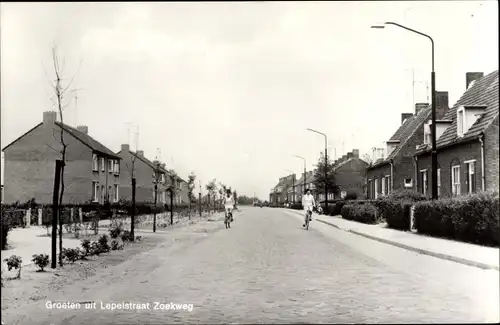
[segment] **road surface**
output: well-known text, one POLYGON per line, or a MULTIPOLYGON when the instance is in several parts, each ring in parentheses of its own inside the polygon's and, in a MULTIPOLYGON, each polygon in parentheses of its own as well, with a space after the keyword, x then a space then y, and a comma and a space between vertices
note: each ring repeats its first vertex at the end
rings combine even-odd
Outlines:
POLYGON ((51 300, 74 302, 95 302, 91 309, 47 309, 44 300, 37 307, 28 307, 19 318, 19 324, 146 324, 191 323, 439 323, 499 321, 498 271, 488 271, 407 251, 346 232, 313 220, 309 231, 302 229, 301 217, 283 209, 247 207, 235 215, 235 221, 231 229, 225 230, 222 221, 213 226, 217 231, 206 232, 192 228, 175 229, 165 235, 165 241, 154 249, 104 271, 94 277, 67 287, 61 292, 48 295, 51 300), (106 304, 125 302, 150 305, 141 310, 108 310, 106 304), (172 310, 171 303, 185 305, 188 310, 172 310))

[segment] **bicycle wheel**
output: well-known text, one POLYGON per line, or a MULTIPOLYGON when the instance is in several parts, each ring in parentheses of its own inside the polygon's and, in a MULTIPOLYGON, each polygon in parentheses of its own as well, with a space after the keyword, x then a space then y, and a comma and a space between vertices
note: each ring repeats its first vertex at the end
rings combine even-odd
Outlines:
POLYGON ((307 215, 306 226, 306 230, 308 230, 310 221, 310 213, 309 211, 307 215))

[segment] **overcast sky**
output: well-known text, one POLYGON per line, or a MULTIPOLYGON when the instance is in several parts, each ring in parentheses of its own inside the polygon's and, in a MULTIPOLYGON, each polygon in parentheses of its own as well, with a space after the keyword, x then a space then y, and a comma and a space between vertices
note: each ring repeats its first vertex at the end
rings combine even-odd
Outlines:
POLYGON ((339 156, 355 148, 366 154, 375 146, 382 146, 401 123, 401 113, 414 111, 413 102, 427 102, 430 86, 430 42, 424 38, 397 28, 370 29, 371 24, 386 21, 394 21, 431 35, 435 41, 437 90, 450 92, 450 106, 459 98, 465 89, 465 72, 472 71, 488 73, 498 69, 498 1, 355 2, 260 2, 85 3, 1 3, 1 144, 2 148, 41 121, 43 111, 52 109, 51 92, 46 73, 52 78, 51 45, 55 42, 66 62, 64 76, 69 80, 82 64, 72 88, 79 89, 78 100, 74 100, 75 92, 68 94, 69 105, 65 113, 65 122, 71 125, 87 125, 91 135, 114 151, 131 138, 131 147, 137 147, 126 122, 132 122, 139 126, 139 148, 152 160, 161 148, 161 159, 185 178, 193 170, 203 184, 214 178, 236 188, 239 193, 267 198, 270 188, 290 169, 301 173, 303 162, 291 155, 300 155, 306 157, 308 169, 312 168, 324 146, 324 138, 304 129, 313 128, 328 134, 330 153, 339 156))

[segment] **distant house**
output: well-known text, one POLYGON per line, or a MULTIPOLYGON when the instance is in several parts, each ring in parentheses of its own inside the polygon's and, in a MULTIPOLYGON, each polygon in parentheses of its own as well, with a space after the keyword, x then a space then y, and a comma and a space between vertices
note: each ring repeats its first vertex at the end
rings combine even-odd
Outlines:
MULTIPOLYGON (((359 158, 359 149, 353 149, 352 152, 348 152, 347 154, 335 161, 333 169, 335 177, 335 183, 338 187, 339 192, 336 194, 328 192, 329 199, 338 198, 341 192, 352 193, 356 193, 358 198, 364 198, 366 191, 366 168, 368 167, 368 163, 359 158)), ((324 200, 324 193, 319 193, 319 200, 324 200)))
MULTIPOLYGON (((445 196, 473 193, 482 190, 499 190, 499 85, 498 70, 485 76, 481 73, 466 73, 466 90, 458 101, 436 125, 438 158, 438 195, 445 196)), ((432 184, 430 146, 430 140, 419 146, 415 154, 416 171, 418 175, 416 188, 423 193, 430 193, 430 184, 432 184)))
POLYGON ((317 197, 317 193, 315 191, 316 188, 314 182, 315 180, 314 175, 314 171, 307 171, 305 177, 305 182, 304 179, 304 175, 302 172, 301 177, 301 178, 295 182, 296 202, 300 202, 302 201, 302 197, 307 189, 311 190, 311 193, 316 197, 317 197))
POLYGON ((157 203, 162 204, 171 202, 167 191, 169 185, 168 172, 165 167, 165 164, 157 161, 152 161, 146 158, 143 151, 139 150, 136 152, 131 151, 128 144, 122 144, 121 149, 117 154, 122 160, 122 170, 120 174, 120 185, 121 197, 131 200, 132 196, 132 174, 134 174, 136 179, 136 187, 135 198, 136 202, 147 203, 153 203, 155 199, 155 183, 157 183, 157 203))
POLYGON ((4 166, 5 203, 24 202, 35 197, 37 203, 47 204, 52 203, 55 169, 55 161, 61 158, 61 148, 60 135, 62 130, 67 147, 64 177, 65 189, 63 203, 82 203, 90 201, 102 203, 109 201, 117 201, 119 193, 120 158, 109 149, 89 135, 87 126, 79 126, 75 128, 57 121, 57 113, 52 111, 43 112, 43 121, 4 148, 5 159, 4 166))
MULTIPOLYGON (((414 161, 413 157, 416 151, 417 145, 429 140, 427 129, 425 123, 431 119, 431 108, 429 104, 425 103, 417 103, 415 106, 415 114, 403 113, 401 119, 402 121, 400 126, 390 139, 386 143, 386 156, 379 157, 372 165, 367 168, 367 189, 366 193, 368 198, 373 199, 391 192, 390 191, 408 189, 415 190, 416 177, 414 161)), ((436 92, 436 118, 439 120, 445 115, 449 108, 448 101, 448 92, 436 92)))
POLYGON ((270 196, 270 203, 278 205, 281 205, 285 203, 293 203, 293 186, 294 182, 297 183, 295 179, 295 175, 289 175, 291 176, 281 177, 277 185, 271 189, 270 196), (292 189, 292 191, 289 190, 292 189))

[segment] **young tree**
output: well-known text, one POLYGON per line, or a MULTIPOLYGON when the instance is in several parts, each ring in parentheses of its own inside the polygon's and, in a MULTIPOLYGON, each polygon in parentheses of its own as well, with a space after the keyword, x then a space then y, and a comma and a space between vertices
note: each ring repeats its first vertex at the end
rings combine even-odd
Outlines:
MULTIPOLYGON (((58 54, 57 47, 55 44, 52 48, 52 61, 54 70, 55 80, 51 80, 50 84, 55 94, 54 103, 57 109, 61 125, 64 126, 64 110, 69 104, 65 99, 65 95, 76 77, 81 66, 81 61, 77 72, 70 80, 67 85, 63 85, 63 76, 65 65, 65 59, 62 60, 62 67, 58 54)), ((61 253, 63 248, 62 239, 63 230, 62 211, 62 206, 65 188, 65 183, 64 174, 66 162, 66 154, 68 145, 66 144, 64 136, 64 130, 61 126, 58 138, 61 150, 60 150, 62 165, 60 173, 60 187, 58 195, 59 207, 56 217, 59 222, 59 250, 61 253)), ((60 252, 59 257, 59 263, 62 268, 63 265, 63 256, 60 252)))
POLYGON ((325 156, 321 151, 320 157, 316 166, 317 167, 314 171, 314 182, 316 189, 318 193, 325 193, 325 185, 327 188, 329 193, 334 193, 332 194, 337 195, 339 191, 339 187, 336 185, 334 167, 330 157, 325 162, 325 156), (325 178, 325 168, 327 172, 327 178, 325 178))
POLYGON ((171 214, 171 225, 173 225, 173 202, 175 197, 177 196, 179 188, 178 185, 179 178, 176 172, 172 169, 171 168, 168 172, 169 182, 169 186, 167 190, 170 194, 170 198, 171 198, 170 202, 171 208, 170 206, 171 214))
POLYGON ((196 198, 194 194, 195 185, 196 177, 196 176, 193 171, 188 177, 188 189, 189 209, 189 217, 190 219, 191 209, 191 205, 192 203, 196 202, 196 198))
POLYGON ((154 189, 154 201, 153 222, 153 232, 156 232, 156 216, 158 192, 158 184, 160 184, 164 175, 163 169, 161 167, 161 163, 158 161, 154 161, 153 179, 154 189))
POLYGON ((209 182, 206 186, 206 190, 208 191, 208 203, 210 207, 210 199, 215 193, 217 189, 216 180, 217 179, 213 179, 213 180, 209 182))

